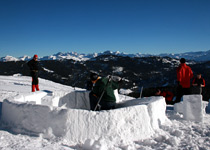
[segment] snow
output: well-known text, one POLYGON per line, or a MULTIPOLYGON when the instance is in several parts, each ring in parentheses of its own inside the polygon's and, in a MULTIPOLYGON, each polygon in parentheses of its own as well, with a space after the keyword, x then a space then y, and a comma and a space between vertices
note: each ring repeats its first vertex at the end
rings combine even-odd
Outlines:
POLYGON ((120 89, 120 91, 119 92, 124 95, 127 95, 133 92, 132 90, 128 89, 120 89))
POLYGON ((187 120, 198 122, 203 122, 203 118, 204 114, 206 111, 205 112, 206 107, 205 102, 202 102, 202 96, 200 95, 184 95, 183 97, 183 101, 179 103, 177 103, 174 105, 174 109, 175 111, 180 113, 183 114, 184 119, 187 120))
POLYGON ((203 122, 203 114, 202 99, 202 95, 184 95, 183 99, 184 105, 184 112, 183 110, 184 115, 184 119, 198 122, 203 122))
MULTIPOLYGON (((203 111, 209 109, 209 104, 207 103, 200 107, 194 105, 194 101, 200 98, 195 95, 184 99, 188 99, 190 104, 184 104, 184 100, 180 105, 182 109, 182 113, 175 112, 173 106, 166 106, 163 97, 149 97, 140 99, 136 99, 118 94, 118 102, 117 109, 107 111, 95 112, 88 110, 88 91, 81 89, 63 85, 46 80, 40 79, 40 92, 31 93, 31 78, 19 75, 13 76, 0 76, 0 109, 2 109, 0 129, 0 149, 76 149, 81 150, 85 149, 94 150, 130 150, 141 149, 145 150, 156 149, 202 149, 206 150, 210 148, 210 114, 202 113, 203 117, 202 121, 198 119, 194 121, 183 116, 191 112, 190 110, 199 108, 203 111), (185 110, 183 109, 189 105, 193 106, 185 110)), ((193 116, 201 116, 196 114, 193 116)))
POLYGON ((210 114, 210 99, 208 105, 206 108, 206 112, 210 114))
POLYGON ((54 73, 55 72, 46 68, 42 67, 45 71, 50 73, 54 73))

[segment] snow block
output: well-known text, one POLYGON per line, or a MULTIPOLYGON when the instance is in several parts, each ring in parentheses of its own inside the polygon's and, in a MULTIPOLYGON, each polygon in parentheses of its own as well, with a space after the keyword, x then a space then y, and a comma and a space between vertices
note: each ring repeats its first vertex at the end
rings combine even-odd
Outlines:
POLYGON ((183 114, 184 111, 183 102, 182 100, 181 102, 177 103, 174 104, 174 111, 178 112, 179 113, 183 114))
POLYGON ((0 102, 0 121, 1 121, 2 109, 2 102, 0 102))
POLYGON ((110 139, 119 143, 120 139, 127 139, 131 140, 140 139, 144 139, 148 138, 155 133, 150 123, 150 117, 146 105, 138 105, 136 106, 123 108, 114 110, 97 112, 91 111, 69 110, 68 113, 69 113, 67 121, 69 125, 67 130, 66 139, 70 139, 68 140, 78 142, 84 141, 83 142, 87 139, 92 139, 97 140, 101 138, 110 139), (74 123, 71 122, 74 121, 74 123))
POLYGON ((47 92, 42 91, 38 91, 36 92, 30 93, 23 95, 19 95, 14 98, 15 101, 22 102, 28 102, 37 104, 41 104, 41 99, 48 94, 47 93, 47 92))
POLYGON ((183 113, 184 119, 192 121, 201 122, 203 122, 203 114, 202 99, 202 95, 184 95, 183 98, 183 106, 184 108, 183 113))
POLYGON ((132 106, 137 105, 146 105, 148 108, 148 112, 150 116, 151 120, 151 124, 153 128, 154 129, 158 129, 160 124, 164 123, 168 119, 165 114, 166 109, 166 105, 164 97, 160 96, 155 96, 153 97, 144 98, 140 99, 136 99, 132 100, 117 104, 117 108, 124 107, 132 106))
POLYGON ((210 100, 209 98, 209 102, 207 107, 206 108, 206 113, 210 113, 210 100))
POLYGON ((30 134, 38 135, 40 133, 46 133, 49 128, 51 128, 53 132, 54 135, 59 136, 64 136, 66 131, 66 122, 64 118, 66 118, 67 110, 63 109, 52 109, 52 108, 48 106, 38 105, 27 103, 16 103, 6 100, 3 101, 2 112, 2 122, 11 127, 14 132, 21 133, 26 133, 30 132, 30 134))
POLYGON ((166 106, 165 99, 164 97, 151 97, 150 101, 148 101, 148 100, 144 98, 146 102, 143 103, 146 103, 148 105, 148 109, 150 116, 151 120, 151 124, 154 129, 159 129, 159 126, 162 124, 168 119, 165 114, 166 110, 166 106))
POLYGON ((148 138, 155 134, 155 130, 159 128, 159 125, 165 122, 167 118, 165 114, 166 106, 164 97, 153 97, 149 98, 131 100, 125 103, 120 104, 118 108, 113 110, 96 112, 80 109, 65 109, 57 107, 39 105, 27 103, 20 103, 8 100, 4 100, 2 106, 2 122, 12 129, 15 133, 28 133, 36 135, 43 134, 45 138, 50 134, 59 137, 63 137, 73 143, 83 142, 87 139, 92 139, 97 140, 102 137, 107 138, 110 140, 118 142, 122 139, 139 140, 148 138))
POLYGON ((90 110, 89 95, 89 91, 76 91, 69 93, 59 99, 59 103, 58 106, 60 107, 65 106, 67 108, 82 109, 90 110))

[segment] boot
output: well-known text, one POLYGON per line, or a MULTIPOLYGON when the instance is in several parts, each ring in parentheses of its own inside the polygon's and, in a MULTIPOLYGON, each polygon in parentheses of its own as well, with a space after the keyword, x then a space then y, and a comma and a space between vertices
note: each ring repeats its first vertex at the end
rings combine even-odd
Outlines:
POLYGON ((36 89, 35 85, 32 85, 32 92, 35 92, 35 87, 36 89))
POLYGON ((39 91, 39 85, 37 85, 39 84, 35 85, 37 91, 39 91))

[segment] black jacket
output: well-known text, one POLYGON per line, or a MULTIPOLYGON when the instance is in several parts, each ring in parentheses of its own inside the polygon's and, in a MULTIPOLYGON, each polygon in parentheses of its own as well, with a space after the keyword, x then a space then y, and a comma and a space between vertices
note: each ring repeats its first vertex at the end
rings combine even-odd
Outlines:
POLYGON ((31 71, 38 71, 39 69, 39 62, 34 60, 33 58, 32 60, 31 60, 27 63, 31 71))

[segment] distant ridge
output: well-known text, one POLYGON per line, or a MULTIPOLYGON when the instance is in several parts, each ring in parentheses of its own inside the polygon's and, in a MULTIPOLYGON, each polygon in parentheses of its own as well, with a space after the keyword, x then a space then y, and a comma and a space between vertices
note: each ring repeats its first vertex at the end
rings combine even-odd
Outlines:
MULTIPOLYGON (((56 54, 55 54, 48 56, 41 57, 40 60, 65 60, 65 59, 69 60, 82 61, 86 61, 90 59, 94 58, 101 55, 113 55, 122 56, 127 57, 125 56, 132 57, 148 57, 152 56, 169 57, 179 59, 183 57, 184 58, 188 60, 201 61, 210 61, 210 50, 206 51, 190 52, 174 54, 170 53, 158 54, 160 55, 144 54, 139 53, 133 54, 129 54, 117 51, 115 52, 110 51, 106 51, 99 53, 82 54, 75 52, 68 52, 62 53, 64 52, 59 52, 56 54)), ((12 56, 8 56, 2 57, 0 59, 1 62, 16 61, 27 61, 31 59, 31 57, 26 55, 18 58, 12 56)))

